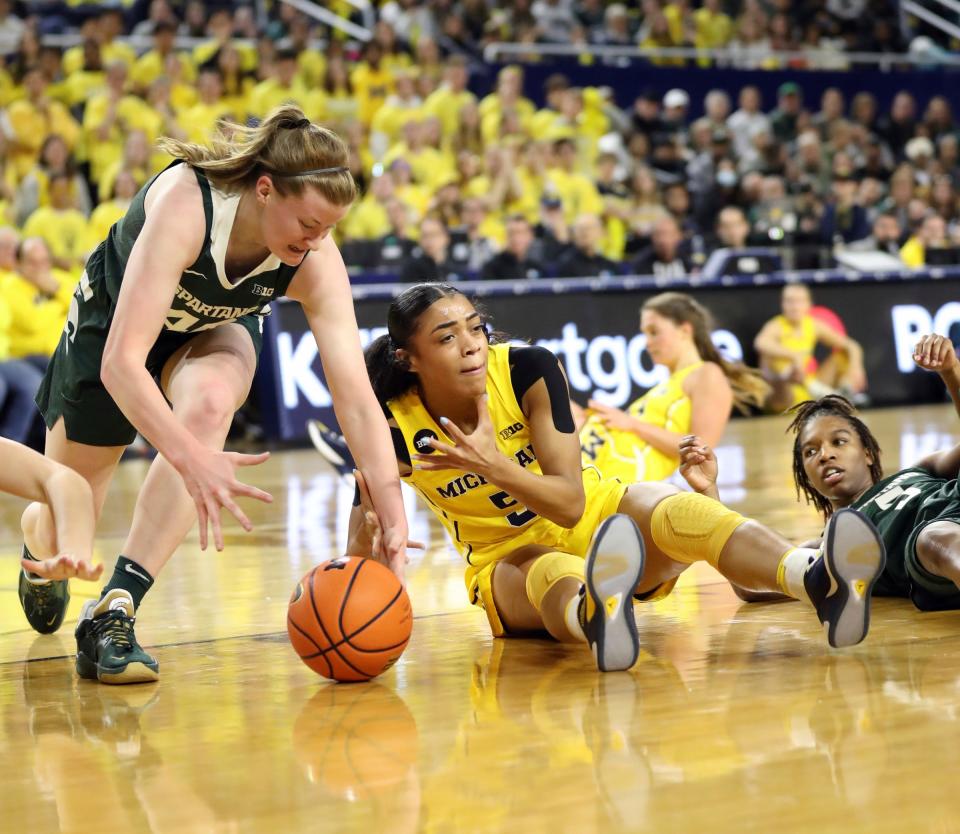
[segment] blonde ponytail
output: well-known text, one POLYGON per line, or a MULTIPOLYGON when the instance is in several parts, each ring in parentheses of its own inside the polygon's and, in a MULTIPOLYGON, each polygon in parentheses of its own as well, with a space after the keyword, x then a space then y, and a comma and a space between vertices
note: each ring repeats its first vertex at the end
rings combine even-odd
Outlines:
POLYGON ((344 141, 335 133, 308 120, 301 109, 293 105, 285 105, 273 110, 256 128, 230 124, 230 139, 220 132, 209 147, 165 137, 157 145, 163 151, 204 172, 215 185, 222 188, 250 187, 262 174, 270 176, 276 189, 282 196, 302 194, 307 187, 313 187, 332 204, 338 206, 350 205, 357 197, 357 188, 348 167, 348 150, 344 141))

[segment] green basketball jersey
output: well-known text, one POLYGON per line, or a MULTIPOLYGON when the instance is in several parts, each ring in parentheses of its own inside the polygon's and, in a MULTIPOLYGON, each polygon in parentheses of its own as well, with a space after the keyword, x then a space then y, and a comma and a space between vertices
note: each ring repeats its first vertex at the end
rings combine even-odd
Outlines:
POLYGON ((883 595, 909 595, 910 584, 905 565, 910 556, 907 552, 914 530, 928 522, 939 518, 960 517, 960 487, 957 480, 940 478, 921 468, 908 468, 880 481, 864 493, 852 506, 868 517, 878 529, 887 550, 887 566, 876 587, 876 593, 883 595))
MULTIPOLYGON (((230 322, 249 314, 264 312, 270 301, 285 294, 298 267, 285 265, 272 253, 248 275, 231 282, 226 276, 224 262, 227 246, 240 198, 240 192, 225 192, 211 184, 203 172, 194 168, 201 191, 206 225, 206 234, 202 250, 193 264, 182 273, 164 323, 165 331, 185 333, 197 332, 230 322)), ((85 295, 105 291, 111 310, 116 305, 128 258, 145 221, 144 199, 156 177, 152 177, 134 197, 125 215, 111 227, 108 237, 93 253, 87 266, 87 285, 80 288, 85 295), (102 288, 94 285, 102 279, 102 288)))

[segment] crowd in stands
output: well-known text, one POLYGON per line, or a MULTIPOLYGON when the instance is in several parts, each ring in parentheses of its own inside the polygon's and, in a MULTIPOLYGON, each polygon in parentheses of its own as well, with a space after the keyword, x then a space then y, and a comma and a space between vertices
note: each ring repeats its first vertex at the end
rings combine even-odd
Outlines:
MULTIPOLYGON (((525 87, 522 65, 509 65, 479 85, 477 57, 491 41, 729 47, 731 66, 766 68, 780 65, 772 52, 816 43, 842 50, 899 51, 904 46, 884 0, 699 0, 645 0, 637 7, 600 0, 387 0, 378 7, 373 39, 365 43, 344 40, 282 2, 262 25, 250 4, 161 0, 111 7, 38 0, 0 4, 0 248, 0 375, 7 389, 44 363, 62 327, 71 291, 88 256, 148 178, 170 162, 154 145, 163 135, 204 143, 219 129, 261 118, 281 102, 297 102, 311 119, 337 129, 350 143, 350 166, 364 194, 335 234, 349 265, 411 281, 476 277, 487 279, 654 274, 669 280, 702 271, 717 248, 735 250, 724 270, 745 272, 832 264, 841 252, 880 252, 911 267, 952 261, 960 235, 960 136, 948 99, 937 95, 921 105, 905 90, 883 109, 869 90, 848 99, 834 88, 811 102, 797 83, 783 83, 774 101, 764 101, 758 87, 709 91, 701 106, 683 89, 638 88, 634 100, 616 100, 611 89, 577 86, 576 67, 550 75, 541 91, 525 87), (51 45, 46 35, 74 32, 79 42, 66 48, 51 45), (135 49, 126 34, 147 39, 135 49)), ((325 6, 348 15, 354 8, 336 0, 325 6)), ((695 66, 707 60, 657 60, 695 66)))

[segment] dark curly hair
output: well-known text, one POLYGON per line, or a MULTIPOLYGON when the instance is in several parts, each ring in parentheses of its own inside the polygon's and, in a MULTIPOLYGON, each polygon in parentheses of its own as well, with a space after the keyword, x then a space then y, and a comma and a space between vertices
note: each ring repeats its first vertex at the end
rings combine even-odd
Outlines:
POLYGON ((787 413, 792 414, 793 419, 786 432, 794 432, 793 461, 793 476, 798 498, 803 494, 808 504, 812 503, 821 512, 825 519, 829 518, 834 510, 829 500, 814 489, 807 476, 803 463, 801 443, 801 434, 809 422, 818 417, 825 416, 835 416, 846 420, 857 434, 864 449, 873 458, 869 468, 872 482, 876 483, 882 479, 883 473, 880 460, 881 450, 875 437, 866 425, 857 415, 856 410, 852 403, 840 395, 828 395, 819 399, 805 401, 790 408, 787 413))

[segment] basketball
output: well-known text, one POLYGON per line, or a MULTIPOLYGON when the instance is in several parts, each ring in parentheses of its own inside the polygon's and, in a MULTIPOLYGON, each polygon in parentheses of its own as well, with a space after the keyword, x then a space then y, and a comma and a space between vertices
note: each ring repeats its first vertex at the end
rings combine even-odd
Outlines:
POLYGON ((295 588, 288 608, 287 627, 292 645, 305 664, 321 676, 341 682, 354 682, 370 680, 385 671, 400 657, 410 638, 413 620, 411 606, 406 592, 395 575, 385 566, 371 559, 350 557, 330 560, 317 566, 307 573, 295 588))

